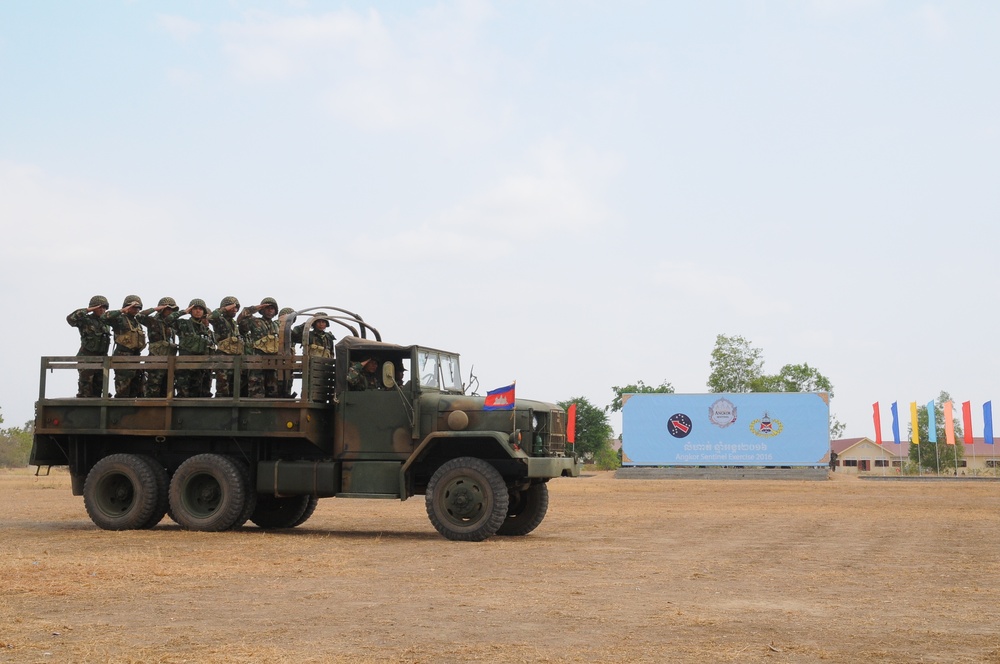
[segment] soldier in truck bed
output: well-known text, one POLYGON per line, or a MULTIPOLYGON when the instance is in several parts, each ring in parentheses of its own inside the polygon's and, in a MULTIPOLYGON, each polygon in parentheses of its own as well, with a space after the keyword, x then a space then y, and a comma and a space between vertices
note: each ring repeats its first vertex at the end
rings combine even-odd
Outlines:
MULTIPOLYGON (((149 344, 148 355, 153 356, 173 356, 177 354, 176 337, 175 332, 166 321, 166 317, 178 308, 174 299, 170 297, 163 297, 159 301, 157 306, 140 312, 135 318, 146 327, 149 344)), ((167 396, 168 388, 166 380, 167 376, 166 368, 146 371, 146 382, 143 389, 143 396, 150 398, 163 398, 167 396)))
MULTIPOLYGON (((82 308, 74 311, 67 316, 67 323, 71 326, 78 328, 82 343, 76 356, 106 356, 110 345, 110 329, 102 320, 102 316, 107 312, 109 305, 107 298, 97 294, 90 299, 88 308, 82 308)), ((102 370, 82 369, 79 372, 77 398, 100 397, 102 392, 102 370)))
MULTIPOLYGON (((260 356, 277 355, 279 350, 278 337, 278 324, 275 318, 279 309, 274 298, 264 297, 259 305, 244 308, 237 318, 239 329, 244 335, 250 347, 250 354, 260 356), (253 315, 260 312, 260 317, 253 315)), ((248 398, 273 398, 278 396, 277 373, 272 369, 264 370, 257 369, 248 371, 248 398)))
MULTIPOLYGON (((139 356, 146 345, 146 336, 141 324, 136 317, 142 307, 141 297, 129 294, 123 301, 122 309, 109 311, 102 316, 102 320, 110 326, 114 332, 115 345, 112 356, 139 356)), ((136 369, 120 370, 115 369, 115 398, 136 398, 142 395, 144 372, 136 369)))
MULTIPOLYGON (((196 298, 191 300, 187 310, 174 312, 167 317, 167 321, 179 333, 179 355, 209 356, 215 349, 214 338, 206 317, 207 308, 203 299, 196 298), (190 320, 180 317, 190 313, 190 320)), ((211 397, 211 369, 187 369, 177 371, 175 380, 178 397, 211 397)))
MULTIPOLYGON (((221 300, 220 307, 211 312, 208 319, 213 329, 219 354, 230 356, 240 356, 246 354, 246 344, 235 318, 240 308, 239 300, 234 296, 226 296, 221 300)), ((233 396, 232 387, 234 380, 234 370, 221 370, 216 371, 216 397, 229 397, 233 396)), ((241 396, 247 396, 247 377, 246 372, 241 372, 241 396)))

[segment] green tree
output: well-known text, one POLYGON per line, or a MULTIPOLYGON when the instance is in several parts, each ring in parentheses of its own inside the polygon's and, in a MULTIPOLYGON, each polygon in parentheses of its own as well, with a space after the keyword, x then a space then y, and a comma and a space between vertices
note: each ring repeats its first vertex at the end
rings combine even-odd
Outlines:
MULTIPOLYGON (((964 457, 964 445, 959 443, 952 445, 946 444, 946 424, 944 416, 944 404, 952 400, 948 392, 942 390, 934 405, 935 419, 936 443, 929 443, 929 420, 926 405, 918 405, 917 416, 917 428, 920 445, 915 445, 911 442, 909 446, 909 459, 922 468, 936 472, 953 473, 956 469, 956 462, 964 457)), ((953 422, 955 437, 960 440, 963 433, 962 426, 958 419, 953 417, 953 422)), ((912 422, 908 428, 912 442, 912 422)))
POLYGON ((710 365, 711 369, 707 384, 710 392, 717 393, 725 392, 738 393, 750 392, 755 381, 759 381, 763 375, 763 362, 761 349, 752 347, 749 341, 740 336, 730 336, 719 334, 716 339, 716 343, 711 355, 710 365))
MULTIPOLYGON (((708 382, 709 391, 741 393, 752 392, 826 392, 832 400, 834 395, 832 382, 809 363, 784 365, 777 374, 764 374, 763 369, 763 354, 761 349, 752 346, 751 342, 740 336, 730 336, 719 334, 710 360, 711 372, 708 382)), ((831 412, 829 424, 830 438, 840 438, 846 426, 831 412)))
POLYGON ((558 403, 561 408, 568 409, 571 404, 577 404, 576 421, 576 437, 575 450, 577 455, 587 458, 594 458, 601 449, 605 447, 610 448, 609 440, 613 437, 613 431, 609 423, 606 409, 600 408, 594 405, 585 397, 577 397, 558 403))
POLYGON ((624 403, 623 396, 629 394, 660 393, 674 393, 674 387, 668 382, 664 380, 659 386, 646 386, 641 379, 637 383, 624 386, 614 386, 611 388, 616 395, 610 406, 611 412, 618 412, 622 410, 624 403))
MULTIPOLYGON (((28 464, 33 435, 33 423, 28 421, 23 428, 19 427, 5 428, 0 429, 0 467, 23 467, 28 464)), ((0 415, 0 425, 4 422, 1 414, 0 415)))

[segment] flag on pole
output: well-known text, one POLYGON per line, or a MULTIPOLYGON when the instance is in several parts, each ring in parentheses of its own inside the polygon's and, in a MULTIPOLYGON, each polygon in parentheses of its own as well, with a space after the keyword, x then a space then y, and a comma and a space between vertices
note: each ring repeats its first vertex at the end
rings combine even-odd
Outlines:
POLYGON ((967 401, 962 403, 964 433, 963 438, 965 444, 973 444, 973 432, 971 414, 971 401, 967 401))
POLYGON ((567 410, 567 416, 566 437, 567 443, 575 443, 576 420, 577 404, 573 402, 567 410))
POLYGON ((892 429, 894 444, 899 445, 900 443, 898 408, 897 402, 893 402, 891 405, 892 425, 892 429))
POLYGON ((880 410, 878 401, 873 404, 873 419, 875 431, 876 444, 881 445, 883 444, 881 432, 880 410))
POLYGON ((994 444, 991 400, 983 404, 984 424, 984 442, 987 444, 994 444))
POLYGON ((917 406, 916 402, 910 402, 911 428, 911 442, 915 445, 919 445, 918 417, 917 414, 917 406))
POLYGON ((945 429, 946 437, 946 443, 949 445, 955 445, 955 438, 953 414, 953 403, 949 401, 944 404, 945 429))
POLYGON ((933 400, 927 403, 928 423, 928 442, 933 443, 937 443, 936 420, 936 416, 934 404, 933 400))
POLYGON ((515 403, 515 382, 510 385, 490 391, 489 390, 485 399, 484 410, 510 410, 514 409, 515 403))

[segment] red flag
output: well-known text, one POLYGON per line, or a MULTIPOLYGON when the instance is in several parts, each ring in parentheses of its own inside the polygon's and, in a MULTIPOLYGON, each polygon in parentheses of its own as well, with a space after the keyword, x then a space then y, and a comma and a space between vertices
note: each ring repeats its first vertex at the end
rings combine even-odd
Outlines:
POLYGON ((876 440, 877 445, 882 445, 881 425, 880 416, 879 402, 875 402, 873 405, 873 418, 875 430, 876 440))
POLYGON ((575 443, 576 420, 577 403, 572 403, 567 410, 566 438, 568 443, 575 443))
POLYGON ((966 444, 972 444, 973 442, 972 420, 971 415, 971 401, 962 402, 963 422, 964 434, 963 439, 966 444))
POLYGON ((484 410, 513 410, 515 406, 515 383, 511 385, 488 391, 484 404, 484 410))

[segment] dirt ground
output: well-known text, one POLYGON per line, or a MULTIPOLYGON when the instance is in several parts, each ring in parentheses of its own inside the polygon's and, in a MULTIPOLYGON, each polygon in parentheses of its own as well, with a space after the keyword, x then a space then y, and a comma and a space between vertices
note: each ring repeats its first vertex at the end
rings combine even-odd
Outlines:
POLYGON ((566 662, 759 661, 1000 662, 1000 483, 874 482, 842 477, 826 482, 755 480, 621 480, 608 473, 551 482, 549 516, 532 535, 477 543, 450 542, 439 536, 428 521, 422 501, 323 500, 313 518, 295 531, 265 532, 253 527, 221 534, 185 532, 168 520, 151 531, 105 532, 92 525, 65 472, 38 479, 23 471, 0 472, 0 661, 33 662, 566 662))

